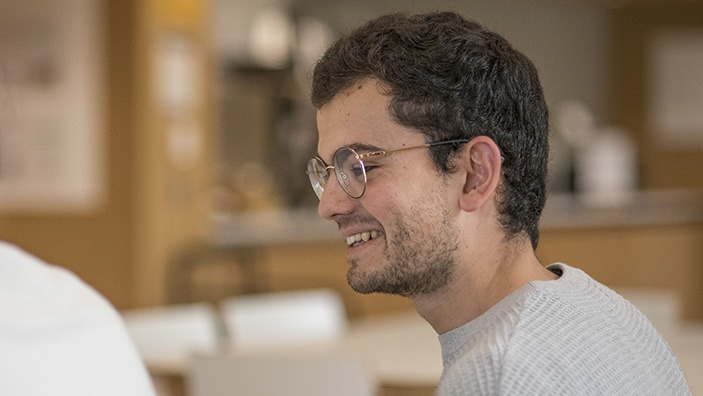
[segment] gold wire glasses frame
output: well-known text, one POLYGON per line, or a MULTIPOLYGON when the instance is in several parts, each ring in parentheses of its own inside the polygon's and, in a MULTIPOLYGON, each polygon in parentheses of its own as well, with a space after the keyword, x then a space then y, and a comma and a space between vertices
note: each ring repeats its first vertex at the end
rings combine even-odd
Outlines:
POLYGON ((329 171, 333 169, 340 184, 344 190, 350 197, 358 199, 363 195, 366 189, 367 181, 367 166, 363 163, 367 158, 386 156, 399 152, 450 144, 462 144, 468 142, 468 139, 455 139, 402 148, 391 150, 381 150, 358 154, 352 147, 342 147, 336 150, 333 156, 333 165, 326 165, 324 161, 319 157, 315 157, 309 160, 306 173, 309 177, 312 186, 318 198, 321 198, 329 178, 329 171))

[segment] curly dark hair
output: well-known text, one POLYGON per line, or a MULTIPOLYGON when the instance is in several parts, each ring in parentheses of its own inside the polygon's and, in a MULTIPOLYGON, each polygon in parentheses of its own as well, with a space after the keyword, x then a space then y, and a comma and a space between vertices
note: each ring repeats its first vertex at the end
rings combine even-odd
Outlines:
MULTIPOLYGON (((492 138, 499 147, 503 156, 502 178, 498 196, 499 221, 508 239, 527 233, 535 249, 539 239, 539 220, 545 203, 549 153, 549 132, 548 111, 536 68, 528 58, 513 48, 502 36, 453 12, 435 12, 410 16, 398 13, 382 16, 370 21, 334 43, 318 62, 313 72, 312 103, 319 109, 341 92, 366 79, 378 79, 390 99, 389 112, 396 122, 423 133, 427 142, 461 138, 469 139, 482 134, 492 138)), ((436 146, 431 151, 435 167, 445 174, 452 171, 452 156, 459 147, 452 145, 436 146)))

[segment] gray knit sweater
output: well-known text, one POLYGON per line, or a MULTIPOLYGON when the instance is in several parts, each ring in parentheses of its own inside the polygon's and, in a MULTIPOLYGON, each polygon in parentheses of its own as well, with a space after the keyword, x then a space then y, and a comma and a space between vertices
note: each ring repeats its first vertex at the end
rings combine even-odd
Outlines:
POLYGON ((533 281, 507 297, 481 316, 462 326, 440 336, 444 368, 438 391, 440 395, 691 395, 679 364, 666 343, 640 311, 613 291, 594 280, 581 270, 562 264, 554 264, 548 268, 561 276, 557 281, 533 281))

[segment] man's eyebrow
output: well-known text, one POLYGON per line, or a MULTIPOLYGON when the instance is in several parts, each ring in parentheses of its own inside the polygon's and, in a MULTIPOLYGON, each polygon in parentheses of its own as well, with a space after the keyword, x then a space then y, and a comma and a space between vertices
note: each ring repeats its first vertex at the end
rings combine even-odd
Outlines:
POLYGON ((384 150, 383 148, 376 146, 367 144, 359 143, 354 143, 348 146, 349 147, 360 153, 363 152, 367 152, 380 151, 384 150))
MULTIPOLYGON (((365 153, 386 150, 380 147, 368 144, 360 143, 352 143, 339 148, 346 147, 351 148, 360 154, 365 153)), ((323 159, 327 163, 331 164, 333 162, 333 158, 329 158, 323 159)), ((317 157, 322 158, 318 151, 317 157)), ((332 156, 335 153, 333 152, 332 156)))

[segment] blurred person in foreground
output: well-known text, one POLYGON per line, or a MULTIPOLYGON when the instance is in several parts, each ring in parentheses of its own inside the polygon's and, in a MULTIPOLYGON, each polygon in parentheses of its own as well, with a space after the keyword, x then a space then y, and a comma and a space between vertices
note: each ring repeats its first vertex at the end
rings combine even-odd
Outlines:
POLYGON ((409 297, 417 311, 439 334, 444 366, 437 393, 444 395, 685 395, 690 393, 678 361, 651 323, 630 303, 583 272, 560 262, 544 267, 535 255, 539 235, 538 224, 545 203, 548 159, 548 112, 535 66, 501 36, 454 13, 439 12, 412 16, 393 14, 374 19, 334 43, 315 66, 311 99, 317 109, 318 155, 308 163, 308 174, 319 201, 318 213, 324 218, 336 222, 347 243, 348 283, 359 293, 387 293, 409 297))
POLYGON ((115 308, 100 294, 68 270, 47 264, 12 245, 0 241, 0 395, 7 396, 126 396, 155 396, 154 387, 122 320, 115 308))
MULTIPOLYGON (((120 315, 110 303, 94 289, 68 270, 49 264, 6 242, 0 241, 0 396, 125 396, 155 396, 155 388, 120 315)), ((0 61, 0 108, 9 99, 5 69, 0 61)))

